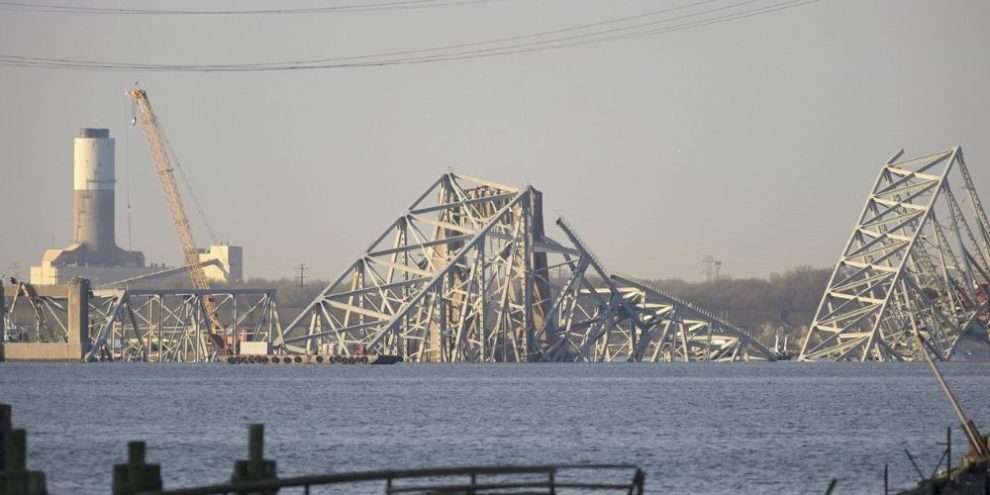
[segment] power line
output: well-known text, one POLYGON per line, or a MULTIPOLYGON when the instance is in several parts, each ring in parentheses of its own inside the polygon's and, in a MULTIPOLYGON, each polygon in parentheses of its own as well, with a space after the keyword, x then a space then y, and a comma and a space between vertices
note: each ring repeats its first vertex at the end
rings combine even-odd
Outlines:
POLYGON ((69 6, 50 4, 33 4, 21 2, 0 1, 0 10, 12 12, 79 14, 122 15, 180 15, 185 16, 218 15, 328 14, 376 11, 423 9, 500 2, 506 0, 405 0, 365 4, 355 4, 326 7, 284 9, 236 10, 172 10, 109 8, 77 6, 69 6))
MULTIPOLYGON (((229 69, 255 67, 275 67, 288 64, 295 64, 300 65, 394 57, 435 52, 442 54, 444 51, 505 43, 549 36, 579 31, 651 17, 667 13, 684 10, 702 5, 713 3, 722 0, 702 0, 687 4, 651 11, 629 16, 622 17, 551 30, 528 34, 497 38, 479 41, 445 45, 428 48, 403 50, 361 55, 335 57, 285 62, 266 62, 250 64, 237 64, 221 66, 198 66, 201 67, 221 67, 229 69)), ((142 67, 163 66, 160 64, 122 63, 91 61, 72 61, 65 59, 39 58, 30 59, 55 63, 68 63, 118 65, 129 67, 142 67)), ((715 9, 720 10, 762 0, 747 0, 741 3, 715 9)), ((6 56, 11 58, 28 60, 28 57, 6 56)), ((710 11, 703 11, 690 15, 702 15, 710 11)), ((665 18, 654 22, 666 22, 665 18)), ((5 57, 0 53, 0 58, 5 57)), ((173 67, 183 67, 177 65, 173 67)))
POLYGON ((16 64, 22 62, 27 65, 54 68, 69 68, 119 70, 184 71, 210 72, 219 71, 257 71, 323 69, 409 64, 483 57, 537 51, 651 35, 721 22, 771 12, 818 1, 814 0, 792 0, 739 12, 709 18, 656 30, 643 31, 605 38, 591 39, 584 42, 560 43, 564 41, 577 40, 654 25, 720 11, 755 3, 763 0, 749 0, 704 11, 601 31, 548 40, 544 40, 518 44, 420 57, 386 58, 394 55, 430 52, 454 48, 499 43, 504 41, 540 37, 550 34, 567 32, 629 20, 687 8, 711 2, 716 0, 706 0, 682 6, 621 18, 567 28, 526 35, 418 50, 315 60, 274 63, 219 65, 181 65, 114 63, 57 59, 43 59, 0 55, 0 65, 7 63, 16 64), (343 60, 355 60, 382 57, 387 59, 358 63, 324 64, 316 62, 343 60))
MULTIPOLYGON (((480 58, 541 51, 630 39, 692 29, 775 12, 814 3, 821 0, 789 0, 733 12, 726 11, 760 2, 765 0, 747 0, 717 8, 624 26, 544 40, 450 52, 450 48, 496 44, 504 41, 534 38, 574 31, 655 15, 659 11, 589 24, 520 36, 426 49, 305 61, 218 65, 184 65, 127 63, 29 57, 0 54, 0 66, 47 68, 77 70, 113 70, 193 72, 287 71, 292 70, 334 69, 416 64, 480 58), (654 26, 717 12, 721 14, 663 27, 654 26), (407 57, 395 55, 436 52, 436 54, 407 57), (337 63, 321 63, 325 61, 341 61, 337 63)), ((716 0, 706 0, 662 11, 667 12, 683 9, 711 2, 716 0)))
MULTIPOLYGON (((511 36, 473 42, 469 42, 428 48, 397 51, 365 55, 337 57, 300 61, 294 62, 301 64, 311 64, 351 60, 355 60, 417 54, 497 44, 543 37, 559 34, 578 31, 650 17, 672 12, 679 11, 702 5, 716 2, 721 0, 701 0, 693 3, 651 11, 634 15, 563 28, 522 35, 511 36)), ((749 3, 762 0, 748 0, 742 3, 749 3)), ((263 63, 254 66, 272 65, 263 63)), ((693 15, 699 15, 706 12, 700 12, 693 15)))

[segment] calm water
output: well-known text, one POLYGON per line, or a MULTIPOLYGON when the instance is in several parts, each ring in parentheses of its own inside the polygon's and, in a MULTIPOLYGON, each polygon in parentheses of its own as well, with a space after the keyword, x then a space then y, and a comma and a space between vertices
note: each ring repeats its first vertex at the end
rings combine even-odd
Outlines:
MULTIPOLYGON (((112 462, 124 462, 127 440, 147 439, 149 462, 161 462, 166 488, 221 481, 230 475, 233 459, 246 457, 246 424, 266 422, 266 457, 276 459, 281 475, 398 467, 511 463, 635 463, 646 469, 649 493, 822 493, 832 477, 839 478, 838 493, 877 493, 882 491, 882 464, 891 463, 893 487, 909 487, 915 476, 902 450, 909 448, 927 470, 936 464, 939 443, 955 417, 924 364, 822 364, 772 363, 751 364, 480 365, 314 366, 0 363, 0 401, 14 405, 14 424, 29 429, 29 466, 46 471, 51 493, 109 493, 112 462)), ((942 366, 964 407, 979 425, 990 431, 990 364, 952 364, 942 366)), ((954 453, 963 453, 962 434, 956 429, 954 453)))

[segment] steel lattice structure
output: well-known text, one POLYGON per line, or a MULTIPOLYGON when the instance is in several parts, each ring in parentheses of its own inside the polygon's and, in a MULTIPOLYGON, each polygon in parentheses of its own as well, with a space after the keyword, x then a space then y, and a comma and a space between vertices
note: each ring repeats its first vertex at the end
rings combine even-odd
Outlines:
POLYGON ((920 358, 916 331, 923 337, 930 351, 941 360, 959 353, 963 344, 987 348, 987 296, 990 286, 990 226, 963 159, 962 150, 957 147, 925 156, 900 161, 901 151, 884 164, 842 254, 837 263, 805 340, 800 356, 800 360, 911 360, 920 358))
MULTIPOLYGON (((218 360, 217 354, 206 338, 207 321, 205 299, 213 300, 217 318, 224 326, 224 339, 231 343, 247 340, 269 342, 280 333, 275 289, 93 289, 88 296, 88 333, 90 346, 83 360, 94 361, 209 362, 218 360)), ((65 343, 67 339, 67 310, 69 303, 65 296, 37 295, 30 284, 20 284, 4 317, 5 324, 25 328, 33 342, 65 343)))
POLYGON ((391 353, 416 362, 645 361, 694 360, 724 361, 775 358, 771 352, 740 329, 695 306, 628 279, 611 275, 564 221, 557 221, 568 240, 560 243, 544 235, 541 193, 531 187, 518 189, 450 172, 437 179, 346 271, 332 283, 272 342, 284 353, 350 354, 356 352, 391 353))
POLYGON ((150 289, 94 289, 90 301, 90 326, 91 348, 84 359, 93 360, 175 362, 208 362, 220 359, 207 337, 211 323, 220 322, 223 329, 222 337, 230 346, 239 341, 269 341, 280 332, 275 289, 184 289, 172 290, 150 289), (215 318, 207 318, 208 301, 212 302, 215 318))

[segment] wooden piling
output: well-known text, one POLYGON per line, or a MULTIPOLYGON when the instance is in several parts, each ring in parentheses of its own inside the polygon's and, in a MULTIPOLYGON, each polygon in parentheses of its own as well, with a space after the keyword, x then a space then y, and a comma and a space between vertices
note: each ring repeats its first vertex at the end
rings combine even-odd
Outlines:
POLYGON ((47 495, 45 476, 42 472, 27 470, 27 435, 24 429, 10 429, 6 436, 6 469, 0 473, 0 495, 47 495))
POLYGON ((131 495, 148 491, 162 490, 163 485, 161 477, 160 464, 146 464, 146 447, 145 442, 139 441, 128 442, 128 456, 126 464, 117 464, 113 466, 112 495, 131 495))
POLYGON ((12 409, 10 405, 6 404, 0 404, 0 472, 5 471, 7 464, 6 457, 7 459, 7 439, 12 428, 12 409))
MULTIPOLYGON (((277 478, 276 461, 264 459, 264 424, 250 424, 249 431, 248 459, 235 461, 231 479, 233 483, 252 481, 257 481, 277 478)), ((278 490, 263 492, 265 495, 278 493, 278 490)))
POLYGON ((889 466, 885 462, 884 467, 883 479, 884 483, 884 492, 883 490, 884 495, 888 495, 889 491, 889 466))

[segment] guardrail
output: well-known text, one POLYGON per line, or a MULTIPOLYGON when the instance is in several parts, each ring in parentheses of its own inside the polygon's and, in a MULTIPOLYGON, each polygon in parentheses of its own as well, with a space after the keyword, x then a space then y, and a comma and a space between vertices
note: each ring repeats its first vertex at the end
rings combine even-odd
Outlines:
POLYGON ((382 482, 384 494, 465 494, 538 493, 557 494, 570 493, 607 492, 640 495, 644 493, 645 473, 635 465, 593 465, 485 466, 372 471, 293 477, 247 482, 222 484, 165 491, 144 492, 145 495, 200 495, 262 493, 275 493, 280 489, 301 488, 306 495, 315 487, 373 482, 382 482), (600 475, 608 471, 627 471, 630 476, 627 481, 583 481, 584 477, 574 478, 575 474, 600 475))
MULTIPOLYGON (((644 495, 645 474, 638 466, 627 464, 504 465, 366 471, 278 478, 276 461, 264 457, 264 425, 252 423, 249 427, 248 458, 235 460, 231 482, 168 490, 163 489, 161 465, 147 463, 145 442, 135 441, 128 443, 127 462, 113 465, 112 495, 212 495, 216 494, 273 495, 285 489, 298 494, 299 490, 308 495, 315 488, 321 493, 337 487, 336 493, 353 493, 356 484, 364 484, 362 491, 367 492, 370 484, 378 483, 386 495, 467 494, 473 495, 522 494, 552 494, 604 492, 644 495)), ((25 430, 12 428, 10 405, 0 404, 0 494, 25 495, 47 495, 44 472, 27 470, 27 436, 25 430)))

